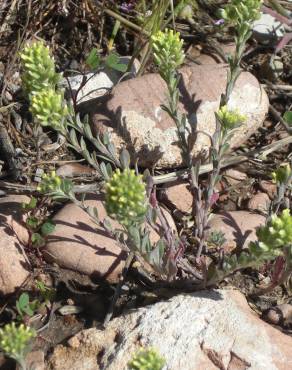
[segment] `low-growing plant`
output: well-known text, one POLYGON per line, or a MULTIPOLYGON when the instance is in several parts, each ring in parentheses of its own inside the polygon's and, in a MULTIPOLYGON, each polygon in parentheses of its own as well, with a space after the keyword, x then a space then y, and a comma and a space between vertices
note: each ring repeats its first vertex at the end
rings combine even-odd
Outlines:
POLYGON ((150 202, 146 195, 146 185, 142 180, 142 176, 136 174, 135 171, 127 167, 121 172, 118 168, 107 180, 105 186, 105 207, 109 216, 113 219, 117 219, 123 228, 117 229, 113 228, 109 219, 100 220, 97 208, 88 206, 82 200, 78 200, 76 195, 73 190, 73 183, 67 179, 62 179, 53 172, 49 175, 44 175, 43 179, 38 188, 39 191, 50 196, 54 199, 68 199, 88 213, 90 217, 110 235, 115 237, 120 244, 122 248, 129 252, 132 257, 136 255, 138 259, 143 259, 152 266, 155 271, 159 274, 160 278, 171 280, 176 276, 176 262, 182 251, 182 243, 170 228, 154 197, 152 197, 150 202), (153 244, 150 240, 150 232, 152 226, 161 237, 157 243, 153 244))
POLYGON ((32 317, 40 306, 40 302, 36 299, 30 302, 30 298, 28 293, 24 292, 20 296, 16 302, 16 310, 17 308, 18 315, 17 319, 20 321, 25 322, 26 318, 28 317, 32 317))
POLYGON ((35 280, 34 284, 39 293, 41 297, 43 302, 42 304, 46 305, 50 304, 55 300, 56 294, 56 289, 51 287, 46 286, 44 282, 40 280, 35 280))
POLYGON ((260 10, 263 0, 231 0, 222 11, 221 15, 227 24, 233 25, 235 30, 235 34, 234 38, 236 49, 234 54, 228 56, 229 71, 227 80, 226 91, 221 100, 221 105, 227 104, 236 81, 241 72, 240 65, 242 59, 246 44, 252 33, 252 28, 253 22, 260 18, 260 10))
POLYGON ((16 326, 15 322, 5 325, 4 328, 0 329, 0 348, 6 356, 15 360, 20 366, 21 370, 25 370, 27 369, 25 361, 25 357, 28 352, 30 348, 30 343, 32 339, 36 336, 35 330, 22 324, 16 326))
POLYGON ((41 210, 47 201, 47 198, 43 198, 39 200, 32 196, 28 203, 23 203, 22 206, 23 211, 26 215, 25 224, 29 232, 29 243, 28 247, 32 246, 36 248, 44 247, 46 240, 47 236, 54 231, 55 225, 52 220, 46 218, 45 215, 41 214, 41 210))
MULTIPOLYGON (((91 218, 111 236, 116 238, 122 249, 128 252, 128 266, 134 256, 140 261, 150 264, 160 279, 172 281, 177 278, 178 265, 183 267, 189 274, 202 282, 203 286, 216 284, 230 274, 239 269, 249 267, 257 267, 280 256, 285 260, 285 271, 290 271, 290 264, 286 261, 290 258, 288 240, 281 242, 276 248, 268 242, 264 235, 277 229, 279 234, 288 233, 282 223, 289 221, 291 216, 285 210, 280 216, 276 215, 282 206, 285 192, 291 185, 291 169, 287 167, 279 168, 274 176, 278 186, 278 197, 274 203, 266 226, 258 230, 258 242, 251 244, 249 250, 233 256, 223 256, 219 264, 214 262, 207 269, 202 254, 210 242, 220 249, 224 242, 224 236, 214 233, 207 239, 208 220, 214 204, 218 198, 215 188, 219 180, 223 162, 229 152, 232 138, 238 128, 247 118, 238 111, 230 108, 229 101, 236 81, 241 71, 240 65, 246 43, 251 34, 252 23, 259 17, 260 0, 230 1, 222 12, 225 22, 234 25, 236 50, 234 54, 228 57, 229 68, 227 78, 226 88, 221 97, 215 117, 216 125, 213 136, 190 126, 186 116, 179 111, 178 104, 180 96, 179 85, 180 77, 179 68, 184 62, 183 42, 179 34, 173 30, 157 31, 151 38, 154 59, 161 77, 166 83, 168 90, 167 102, 162 107, 174 121, 177 129, 178 142, 183 160, 189 170, 189 180, 193 198, 193 217, 195 221, 195 235, 197 240, 196 265, 200 267, 200 273, 195 272, 184 263, 181 258, 186 247, 185 239, 177 237, 168 224, 157 202, 153 180, 148 171, 142 177, 137 170, 130 169, 130 155, 124 148, 119 155, 107 132, 100 136, 94 136, 86 118, 82 121, 73 108, 64 100, 62 91, 57 86, 58 77, 44 82, 40 78, 25 84, 34 92, 30 94, 31 112, 42 127, 49 126, 66 138, 68 144, 88 161, 90 165, 97 170, 104 183, 105 199, 105 206, 108 216, 118 221, 121 227, 114 229, 108 217, 101 221, 96 207, 88 207, 82 198, 80 201, 74 191, 73 184, 70 180, 59 178, 55 172, 44 175, 38 189, 42 193, 56 200, 70 200, 88 213, 91 218), (208 135, 210 146, 206 160, 213 165, 204 186, 199 180, 199 174, 204 155, 193 156, 194 134, 208 135), (157 231, 161 239, 153 244, 150 240, 150 229, 157 231), (92 144, 93 150, 88 149, 88 142, 92 144), (37 88, 32 89, 35 83, 37 88)), ((24 76, 28 76, 26 69, 33 70, 32 64, 40 60, 31 53, 29 68, 24 64, 24 76)), ((93 65, 98 62, 93 52, 87 62, 93 65)), ((51 71, 55 71, 54 64, 48 62, 51 71)), ((34 74, 30 74, 30 79, 35 78, 34 74)))
POLYGON ((178 112, 179 91, 178 86, 180 78, 177 68, 183 63, 184 57, 182 49, 182 42, 179 37, 179 33, 175 33, 171 30, 167 30, 165 33, 160 32, 153 37, 154 59, 159 69, 159 73, 166 83, 168 88, 168 104, 162 107, 170 116, 176 124, 182 156, 189 169, 191 175, 190 178, 192 193, 194 198, 194 207, 193 214, 196 221, 196 232, 199 245, 198 248, 197 257, 200 257, 206 242, 206 231, 209 214, 212 206, 216 200, 215 186, 220 179, 221 164, 230 146, 230 140, 236 129, 246 118, 234 110, 229 110, 226 105, 222 105, 222 101, 226 101, 226 98, 222 99, 220 108, 216 115, 216 128, 213 136, 201 132, 209 137, 210 141, 209 159, 213 165, 213 169, 208 178, 208 186, 203 190, 199 184, 199 171, 201 163, 200 157, 194 158, 192 151, 194 143, 192 139, 193 131, 187 121, 186 115, 178 112))

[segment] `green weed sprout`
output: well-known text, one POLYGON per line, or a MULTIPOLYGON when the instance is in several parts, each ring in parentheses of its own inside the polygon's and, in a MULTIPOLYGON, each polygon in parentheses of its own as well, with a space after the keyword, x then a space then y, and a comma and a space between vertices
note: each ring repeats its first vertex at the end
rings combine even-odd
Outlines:
POLYGON ((29 343, 36 335, 35 330, 29 327, 27 327, 22 324, 17 327, 13 321, 12 323, 5 325, 3 329, 0 329, 0 347, 6 356, 11 358, 18 362, 22 370, 26 369, 25 361, 25 357, 29 349, 29 343))
POLYGON ((49 48, 45 45, 43 41, 35 41, 31 43, 26 45, 20 54, 20 58, 22 66, 23 72, 22 77, 22 81, 23 87, 28 96, 30 97, 44 90, 51 89, 55 89, 55 87, 60 80, 61 76, 55 69, 55 63, 53 58, 50 54, 49 48))
POLYGON ((68 113, 67 105, 64 102, 63 94, 61 92, 57 92, 51 88, 46 90, 43 90, 32 96, 30 109, 32 114, 36 118, 38 123, 42 126, 47 126, 51 127, 57 131, 64 131, 64 122, 68 113))
POLYGON ((144 220, 147 210, 145 184, 143 183, 141 175, 136 175, 134 170, 126 169, 121 172, 118 168, 106 184, 106 190, 105 205, 108 215, 118 220, 122 225, 127 226, 134 224, 140 224, 144 220))
POLYGON ((141 348, 134 357, 128 364, 128 369, 131 370, 162 370, 165 364, 165 360, 158 354, 156 350, 152 348, 146 349, 141 348))

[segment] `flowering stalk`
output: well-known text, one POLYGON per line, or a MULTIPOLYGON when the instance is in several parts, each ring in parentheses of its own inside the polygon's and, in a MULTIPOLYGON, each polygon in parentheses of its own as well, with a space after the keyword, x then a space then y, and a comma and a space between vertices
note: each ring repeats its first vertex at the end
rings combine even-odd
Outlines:
POLYGON ((194 208, 194 214, 196 215, 197 231, 197 236, 199 243, 197 253, 197 257, 200 257, 206 242, 206 231, 210 212, 213 205, 217 200, 217 194, 215 191, 215 187, 220 179, 220 173, 223 161, 230 147, 230 141, 238 126, 244 122, 246 118, 237 111, 235 110, 229 110, 226 105, 223 105, 216 114, 216 126, 214 134, 210 139, 211 143, 209 153, 209 157, 212 162, 213 170, 209 173, 207 185, 203 192, 199 185, 198 172, 199 174, 200 159, 198 162, 192 169, 193 193, 195 197, 194 208))
POLYGON ((40 146, 41 126, 50 126, 55 129, 60 129, 67 114, 67 109, 64 103, 63 94, 57 91, 57 85, 61 78, 61 74, 56 72, 55 63, 54 59, 50 54, 49 48, 45 45, 43 41, 34 41, 24 47, 20 55, 23 73, 22 74, 22 85, 25 92, 30 101, 30 109, 34 119, 33 133, 35 141, 35 146, 37 150, 37 160, 39 160, 40 154, 40 146))
POLYGON ((192 191, 194 199, 193 206, 193 214, 196 221, 196 234, 198 241, 198 246, 197 257, 200 257, 205 243, 205 235, 210 209, 216 200, 214 190, 216 184, 219 180, 219 176, 222 161, 229 147, 229 140, 237 126, 246 119, 236 111, 232 111, 228 110, 227 106, 222 106, 216 116, 216 127, 213 137, 203 132, 200 133, 207 135, 211 141, 209 157, 213 165, 213 170, 209 175, 207 187, 204 191, 199 184, 199 170, 201 163, 200 158, 196 158, 195 165, 192 155, 192 146, 189 132, 186 126, 187 120, 185 115, 181 115, 178 111, 179 93, 178 85, 179 81, 179 76, 177 70, 184 60, 183 43, 180 39, 179 34, 172 31, 166 30, 164 33, 160 32, 152 37, 154 55, 154 59, 158 67, 160 75, 166 83, 168 88, 168 106, 161 106, 170 116, 176 124, 183 159, 186 162, 190 172, 192 191))
POLYGON ((183 50, 183 40, 180 39, 180 34, 171 30, 167 30, 163 32, 160 31, 156 34, 152 36, 152 40, 153 54, 155 62, 159 68, 159 72, 164 81, 166 82, 168 90, 168 106, 163 105, 162 107, 170 116, 176 124, 178 136, 180 140, 182 155, 189 167, 192 161, 187 139, 186 124, 186 117, 178 112, 179 92, 178 86, 180 78, 178 74, 177 69, 183 64, 185 56, 183 50))
POLYGON ((229 111, 227 105, 237 79, 241 71, 240 66, 241 61, 246 43, 251 35, 251 30, 252 24, 260 15, 261 0, 233 0, 222 10, 222 18, 228 22, 234 24, 236 32, 235 40, 236 48, 234 55, 228 57, 229 68, 225 93, 221 98, 219 110, 216 116, 216 127, 214 135, 210 138, 211 142, 209 156, 213 165, 213 169, 209 175, 207 187, 205 191, 203 205, 201 201, 201 190, 198 184, 198 175, 200 162, 199 160, 195 170, 194 166, 191 171, 194 185, 193 189, 195 200, 194 205, 197 222, 197 237, 199 241, 199 245, 196 257, 200 257, 205 244, 205 232, 212 203, 216 202, 215 186, 219 179, 222 162, 229 147, 229 142, 237 126, 244 122, 245 118, 236 111, 229 111))
POLYGON ((228 102, 236 81, 241 72, 240 65, 243 55, 246 43, 252 34, 251 29, 254 21, 260 18, 260 8, 263 0, 232 0, 221 12, 222 18, 228 23, 234 25, 236 34, 234 38, 235 40, 236 49, 234 55, 229 55, 228 57, 229 69, 227 79, 226 91, 221 104, 225 106, 228 102))
POLYGON ((106 177, 108 171, 104 170, 100 166, 96 158, 99 154, 102 158, 105 158, 116 167, 122 168, 121 162, 117 159, 115 148, 111 142, 108 134, 104 134, 103 138, 93 135, 88 120, 81 121, 78 115, 73 112, 73 108, 67 105, 62 90, 58 88, 58 83, 61 78, 61 74, 56 72, 55 61, 51 55, 48 47, 41 41, 35 41, 25 46, 20 55, 22 66, 22 82, 24 90, 30 101, 30 110, 34 119, 34 125, 33 129, 37 152, 37 157, 39 157, 39 146, 41 127, 50 127, 57 131, 59 135, 65 137, 70 146, 87 160, 90 165, 97 170, 101 177, 106 177), (98 153, 88 151, 84 137, 90 141, 97 150, 98 153), (80 133, 82 137, 78 142, 76 131, 80 133))
POLYGON ((20 54, 20 58, 23 71, 22 76, 22 84, 25 91, 29 98, 39 92, 49 89, 53 88, 54 90, 61 77, 61 75, 56 72, 55 67, 55 63, 53 58, 50 54, 49 48, 45 45, 43 41, 36 41, 26 45, 20 54))
POLYGON ((258 268, 266 262, 276 260, 274 266, 278 270, 276 274, 277 279, 273 281, 268 287, 260 290, 257 294, 262 294, 267 293, 279 285, 283 284, 292 275, 292 217, 289 209, 285 209, 279 217, 274 213, 265 226, 260 227, 257 231, 257 241, 250 243, 248 251, 243 251, 239 256, 233 255, 224 259, 222 269, 218 269, 213 262, 208 270, 208 281, 207 285, 211 286, 221 281, 229 275, 240 269, 251 268, 258 268))
MULTIPOLYGON (((139 260, 143 259, 163 278, 167 277, 170 281, 174 276, 174 266, 169 267, 171 263, 165 254, 167 252, 171 237, 166 233, 170 229, 160 223, 164 233, 160 232, 161 238, 154 246, 149 239, 149 231, 146 225, 147 220, 152 227, 156 222, 156 208, 147 203, 146 188, 141 176, 136 174, 133 170, 127 168, 122 171, 117 170, 110 176, 105 185, 105 206, 108 216, 116 220, 121 224, 122 228, 114 229, 111 225, 109 220, 100 220, 97 209, 86 205, 83 201, 78 200, 73 190, 73 185, 70 180, 61 178, 53 171, 49 174, 44 174, 42 180, 37 190, 44 194, 56 199, 69 200, 85 211, 90 216, 92 220, 106 231, 109 235, 117 240, 121 244, 121 248, 125 250, 125 244, 128 248, 127 251, 130 252, 132 257, 136 255, 139 260)), ((171 239, 175 239, 174 234, 171 239)))

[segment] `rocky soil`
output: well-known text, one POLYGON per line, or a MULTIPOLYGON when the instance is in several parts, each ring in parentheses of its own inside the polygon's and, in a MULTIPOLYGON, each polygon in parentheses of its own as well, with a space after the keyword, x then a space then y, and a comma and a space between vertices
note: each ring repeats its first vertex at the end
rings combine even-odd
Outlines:
MULTIPOLYGON (((188 283, 188 272, 201 267, 196 256, 195 224, 192 214, 194 203, 180 149, 175 124, 161 107, 166 101, 166 85, 156 72, 150 58, 143 73, 139 74, 141 55, 137 55, 128 74, 107 67, 98 73, 92 73, 85 64, 86 54, 98 45, 102 55, 107 55, 115 21, 111 14, 92 5, 92 1, 63 2, 26 2, 21 0, 17 8, 14 1, 0 3, 0 41, 0 124, 0 328, 10 321, 24 322, 38 331, 26 360, 28 368, 38 370, 126 370, 128 362, 141 347, 153 347, 165 358, 166 364, 163 370, 292 370, 292 308, 291 281, 263 295, 254 294, 258 289, 267 287, 275 277, 275 267, 267 263, 260 268, 237 271, 216 286, 204 290, 188 283), (148 265, 142 266, 140 260, 135 260, 120 288, 111 321, 105 327, 102 322, 110 310, 115 291, 124 270, 127 253, 126 247, 93 221, 86 212, 72 203, 41 198, 36 189, 43 172, 55 170, 58 176, 71 179, 85 197, 85 206, 97 207, 100 219, 105 220, 104 193, 97 171, 50 129, 43 130, 38 154, 33 135, 31 115, 21 89, 17 36, 24 27, 23 40, 30 40, 32 35, 43 38, 51 47, 64 77, 62 84, 69 101, 78 92, 76 107, 82 120, 87 113, 94 135, 109 132, 118 152, 125 147, 130 153, 132 166, 137 165, 141 174, 147 167, 157 181, 156 193, 165 221, 173 233, 182 237, 187 244, 176 280, 170 284, 160 281, 148 265), (37 216, 43 220, 51 219, 56 227, 45 239, 41 247, 33 247, 31 230, 27 226, 23 203, 28 203, 33 195, 38 199, 37 216), (41 305, 30 315, 26 313, 20 319, 17 303, 22 293, 29 293, 30 302, 41 301, 41 305), (39 281, 54 295, 46 301, 40 293, 39 281), (23 18, 23 8, 28 10, 28 25, 23 18)), ((275 48, 291 25, 280 22, 273 16, 264 14, 256 26, 242 62, 243 71, 236 82, 228 106, 246 116, 246 120, 232 139, 228 156, 238 156, 239 160, 222 168, 220 180, 214 189, 216 198, 208 225, 208 236, 220 231, 225 239, 219 249, 210 242, 203 261, 207 267, 213 262, 247 249, 250 242, 256 241, 256 230, 265 223, 268 212, 277 190, 269 174, 291 157, 291 132, 282 122, 282 114, 291 108, 291 49, 289 45, 275 52, 275 48), (280 140, 280 144, 275 151, 272 146, 280 140), (257 152, 252 159, 245 156, 257 152)), ((230 42, 230 30, 223 32, 214 26, 217 15, 212 4, 198 1, 199 7, 194 23, 179 21, 177 25, 185 39, 187 56, 185 65, 181 69, 179 110, 185 114, 193 143, 192 155, 204 154, 206 158, 215 128, 215 114, 227 81, 227 67, 225 54, 234 51, 234 44, 230 42), (205 131, 208 136, 194 131, 205 131)), ((141 37, 126 28, 119 32, 114 44, 121 64, 128 64, 141 37)), ((151 242, 157 242, 162 234, 160 222, 150 233, 151 242)), ((0 353, 0 369, 14 369, 15 365, 0 353)), ((125 2, 105 1, 105 8, 121 9, 125 2)), ((200 179, 203 188, 209 169, 205 162, 200 179)), ((111 219, 113 227, 122 228, 119 223, 111 219)), ((292 7, 281 1, 291 12, 292 7)), ((128 20, 133 19, 121 11, 128 20)))

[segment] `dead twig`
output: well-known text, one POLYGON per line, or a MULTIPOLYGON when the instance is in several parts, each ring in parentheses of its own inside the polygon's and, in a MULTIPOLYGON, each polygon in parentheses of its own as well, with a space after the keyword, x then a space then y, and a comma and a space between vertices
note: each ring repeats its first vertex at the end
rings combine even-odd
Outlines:
POLYGON ((10 7, 4 19, 0 29, 0 37, 3 34, 7 27, 15 9, 17 4, 17 0, 13 0, 11 3, 10 7))
MULTIPOLYGON (((269 154, 275 151, 284 146, 292 143, 292 136, 279 140, 260 149, 254 150, 247 153, 243 155, 233 156, 224 160, 222 164, 222 168, 224 168, 247 161, 251 159, 258 158, 265 158, 269 154)), ((188 171, 185 169, 180 170, 166 174, 155 176, 153 178, 155 184, 159 184, 173 182, 179 179, 187 179, 189 175, 188 171)), ((212 164, 201 165, 199 173, 200 175, 205 174, 212 171, 212 164)))
POLYGON ((270 112, 276 120, 278 120, 285 129, 289 134, 292 134, 292 128, 288 126, 288 125, 277 110, 270 104, 269 109, 270 112))

